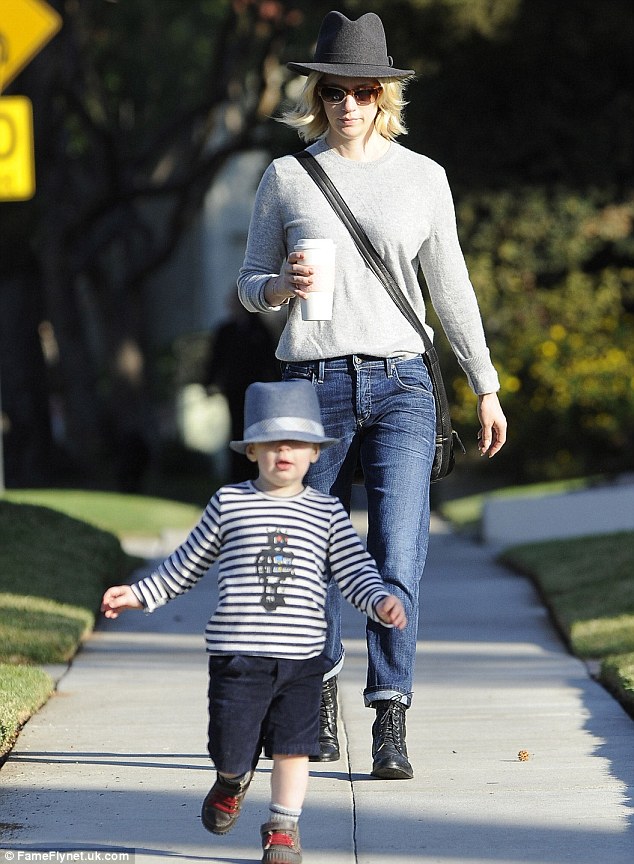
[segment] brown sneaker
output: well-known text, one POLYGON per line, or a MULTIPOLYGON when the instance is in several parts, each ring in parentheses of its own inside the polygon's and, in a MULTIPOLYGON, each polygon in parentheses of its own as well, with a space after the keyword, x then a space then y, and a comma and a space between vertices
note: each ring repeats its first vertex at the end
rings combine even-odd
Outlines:
POLYGON ((231 830, 239 816, 243 800, 252 779, 254 772, 249 772, 239 783, 233 782, 219 775, 203 802, 201 814, 201 819, 205 828, 215 834, 225 834, 231 830))
POLYGON ((262 864, 301 864, 302 858, 298 828, 296 823, 290 820, 286 822, 279 821, 264 823, 260 828, 263 850, 262 864))

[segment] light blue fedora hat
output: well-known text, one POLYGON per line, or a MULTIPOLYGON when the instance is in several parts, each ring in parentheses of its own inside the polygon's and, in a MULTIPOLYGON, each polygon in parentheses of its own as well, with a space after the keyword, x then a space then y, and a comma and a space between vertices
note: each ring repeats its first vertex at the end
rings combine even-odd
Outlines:
POLYGON ((243 439, 230 441, 229 445, 232 450, 244 454, 248 444, 284 440, 292 440, 318 444, 325 448, 337 443, 339 439, 326 437, 323 427, 318 399, 311 382, 300 380, 278 382, 257 382, 250 385, 245 392, 245 415, 243 439))

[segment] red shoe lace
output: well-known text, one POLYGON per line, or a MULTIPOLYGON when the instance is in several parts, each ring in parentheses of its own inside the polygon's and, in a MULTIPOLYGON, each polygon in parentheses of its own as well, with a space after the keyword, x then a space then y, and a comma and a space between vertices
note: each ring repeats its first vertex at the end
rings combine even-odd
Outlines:
POLYGON ((295 844, 293 837, 288 833, 281 831, 268 831, 268 838, 264 850, 268 849, 272 846, 285 846, 290 848, 294 848, 295 844))
POLYGON ((234 814, 239 808, 239 801, 238 797, 224 794, 221 792, 214 792, 210 804, 213 808, 229 814, 234 814))

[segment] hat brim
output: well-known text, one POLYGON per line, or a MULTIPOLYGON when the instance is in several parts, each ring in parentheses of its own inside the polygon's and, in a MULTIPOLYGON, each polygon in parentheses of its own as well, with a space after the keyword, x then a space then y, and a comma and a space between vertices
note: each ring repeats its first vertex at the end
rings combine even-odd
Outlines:
POLYGON ((329 447, 339 442, 340 439, 334 438, 329 438, 304 432, 290 430, 282 434, 279 430, 269 436, 264 435, 258 436, 253 439, 235 440, 229 441, 229 446, 234 452, 245 454, 248 444, 254 443, 265 443, 282 440, 295 441, 317 444, 324 448, 329 447))
POLYGON ((302 75, 308 75, 314 72, 326 73, 346 77, 373 78, 401 78, 412 77, 416 74, 414 70, 403 70, 388 66, 382 66, 367 64, 313 63, 302 64, 294 62, 288 62, 287 68, 302 75))

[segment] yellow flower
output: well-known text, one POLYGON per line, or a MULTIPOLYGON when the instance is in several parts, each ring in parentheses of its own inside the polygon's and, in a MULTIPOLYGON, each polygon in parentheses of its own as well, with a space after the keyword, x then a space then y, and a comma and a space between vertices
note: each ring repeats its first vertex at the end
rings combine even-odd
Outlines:
POLYGON ((544 357, 549 359, 553 358, 557 355, 559 350, 557 345, 553 340, 549 340, 541 344, 540 349, 541 352, 544 357))
POLYGON ((560 324, 556 324, 551 327, 549 332, 551 339, 552 339, 558 342, 562 341, 566 338, 567 333, 566 329, 560 324))
POLYGON ((504 378, 503 385, 503 390, 510 393, 515 393, 521 390, 521 381, 517 376, 509 375, 504 378))

